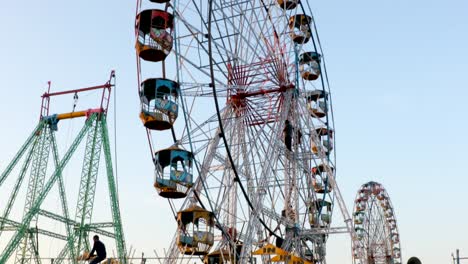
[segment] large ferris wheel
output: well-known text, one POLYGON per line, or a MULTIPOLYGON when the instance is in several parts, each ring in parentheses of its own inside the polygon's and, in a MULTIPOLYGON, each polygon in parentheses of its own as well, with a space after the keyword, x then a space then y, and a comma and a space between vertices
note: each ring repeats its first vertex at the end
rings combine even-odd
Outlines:
POLYGON ((402 263, 399 233, 396 221, 394 210, 388 194, 383 186, 376 182, 369 182, 362 185, 357 194, 355 202, 355 208, 353 216, 357 239, 353 241, 353 251, 354 263, 359 264, 367 263, 370 264, 398 264, 402 263))
POLYGON ((140 118, 146 129, 155 171, 154 185, 160 196, 167 198, 177 220, 177 227, 167 255, 167 263, 192 263, 196 260, 211 263, 281 262, 286 263, 325 263, 325 245, 329 234, 335 232, 353 232, 351 222, 334 179, 335 172, 334 129, 330 91, 314 21, 307 1, 291 0, 212 0, 138 0, 135 29, 139 95, 141 102, 140 118), (347 228, 331 228, 333 207, 335 203, 340 206, 347 228))

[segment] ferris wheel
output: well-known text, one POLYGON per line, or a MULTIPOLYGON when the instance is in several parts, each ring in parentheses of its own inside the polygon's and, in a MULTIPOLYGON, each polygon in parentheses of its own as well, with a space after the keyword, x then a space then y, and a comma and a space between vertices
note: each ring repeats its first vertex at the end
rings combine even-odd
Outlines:
POLYGON ((394 211, 388 194, 381 184, 374 182, 368 182, 359 189, 355 202, 355 210, 353 215, 357 240, 353 240, 354 263, 358 264, 365 263, 372 264, 376 263, 389 264, 398 264, 402 263, 401 256, 400 240, 394 211))
POLYGON ((154 186, 161 197, 166 198, 174 212, 178 227, 169 246, 166 263, 265 263, 269 262, 292 263, 325 263, 325 245, 331 229, 333 207, 337 199, 342 210, 346 211, 340 198, 336 198, 334 136, 334 128, 330 92, 317 33, 308 1, 290 0, 212 0, 137 0, 135 29, 138 85, 141 108, 140 118, 146 130, 155 172, 154 186))

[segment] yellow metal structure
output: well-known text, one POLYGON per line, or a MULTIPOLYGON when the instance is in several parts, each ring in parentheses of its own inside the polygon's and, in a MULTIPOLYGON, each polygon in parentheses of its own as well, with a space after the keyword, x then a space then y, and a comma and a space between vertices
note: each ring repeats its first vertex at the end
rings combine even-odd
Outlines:
POLYGON ((59 120, 75 118, 80 117, 86 116, 87 115, 87 111, 78 111, 76 112, 72 112, 60 114, 57 115, 57 119, 59 120))
POLYGON ((287 256, 281 255, 279 255, 274 257, 269 261, 272 262, 283 262, 289 264, 313 264, 313 262, 306 260, 303 259, 294 255, 285 255, 287 256))
POLYGON ((287 256, 288 254, 288 252, 282 249, 271 244, 268 244, 253 252, 252 251, 252 255, 276 255, 287 256))

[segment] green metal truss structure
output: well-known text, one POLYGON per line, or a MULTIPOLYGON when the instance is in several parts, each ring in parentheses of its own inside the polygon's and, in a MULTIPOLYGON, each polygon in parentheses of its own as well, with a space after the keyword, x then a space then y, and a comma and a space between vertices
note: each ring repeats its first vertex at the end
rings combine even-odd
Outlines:
MULTIPOLYGON (((26 200, 23 212, 23 221, 26 214, 30 210, 36 199, 39 192, 43 189, 45 180, 50 151, 52 134, 49 126, 44 126, 37 136, 37 144, 35 148, 32 148, 32 159, 30 176, 26 196, 26 200)), ((37 247, 38 242, 32 231, 28 236, 24 236, 16 250, 15 264, 30 263, 33 258, 37 264, 40 264, 40 259, 37 247)), ((30 226, 37 226, 38 215, 35 215, 32 220, 30 226)))
POLYGON ((38 235, 46 236, 65 241, 65 246, 55 258, 55 263, 78 263, 77 256, 90 249, 89 240, 89 233, 93 232, 115 240, 117 256, 120 263, 127 264, 126 249, 113 166, 105 111, 89 113, 84 125, 62 158, 60 160, 55 135, 56 122, 52 118, 44 117, 25 142, 0 176, 0 188, 18 164, 24 161, 18 171, 17 177, 8 200, 0 217, 0 240, 5 232, 14 232, 9 242, 0 254, 0 264, 6 263, 14 258, 14 263, 25 264, 33 263, 41 264, 41 257, 38 248, 38 235), (87 137, 80 182, 79 193, 74 220, 70 215, 62 172, 85 137, 87 137), (92 223, 93 206, 96 195, 95 189, 98 175, 99 165, 102 151, 104 156, 112 218, 112 222, 98 223, 92 223), (24 208, 24 214, 20 223, 10 218, 11 211, 28 172, 30 174, 24 208), (61 208, 60 213, 43 210, 41 206, 54 185, 58 185, 61 208), (65 235, 38 228, 39 217, 45 217, 63 223, 65 227, 65 235), (47 178, 48 161, 51 151, 54 165, 53 173, 47 178), (104 228, 114 228, 112 233, 104 228))

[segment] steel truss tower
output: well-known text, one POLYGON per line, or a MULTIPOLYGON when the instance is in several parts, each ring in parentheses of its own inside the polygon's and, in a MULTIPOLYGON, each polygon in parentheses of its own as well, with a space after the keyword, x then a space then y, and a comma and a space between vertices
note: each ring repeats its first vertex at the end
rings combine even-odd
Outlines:
POLYGON ((108 82, 102 85, 60 92, 50 93, 50 83, 48 92, 42 96, 41 112, 39 123, 0 176, 0 189, 8 177, 17 177, 7 202, 0 205, 0 239, 8 232, 14 232, 6 246, 0 252, 0 264, 15 260, 14 263, 35 263, 40 264, 42 257, 38 245, 41 236, 45 236, 62 241, 63 249, 55 256, 46 256, 55 259, 54 263, 78 263, 79 256, 90 250, 89 238, 90 232, 107 237, 106 241, 115 240, 117 256, 120 263, 126 263, 126 249, 119 206, 118 196, 112 161, 110 144, 106 118, 111 91, 115 86, 115 75, 112 71, 108 82), (99 108, 49 115, 50 97, 68 94, 78 94, 95 90, 102 91, 99 108), (74 216, 70 215, 67 194, 62 173, 85 137, 86 142, 75 214, 74 216), (107 179, 107 183, 112 219, 108 222, 93 222, 93 207, 95 198, 101 199, 105 192, 96 193, 96 185, 102 151, 104 156, 107 179), (85 117, 85 123, 64 155, 60 158, 56 140, 58 121, 77 117, 85 117), (61 209, 58 213, 42 209, 44 201, 54 186, 58 186, 61 209), (27 188, 23 216, 20 222, 13 220, 12 209, 18 202, 18 192, 27 188), (65 227, 65 233, 61 234, 47 229, 47 225, 41 223, 42 218, 62 223, 65 227), (27 187, 22 185, 27 175, 29 175, 27 187), (48 162, 52 155, 53 166, 48 162))

